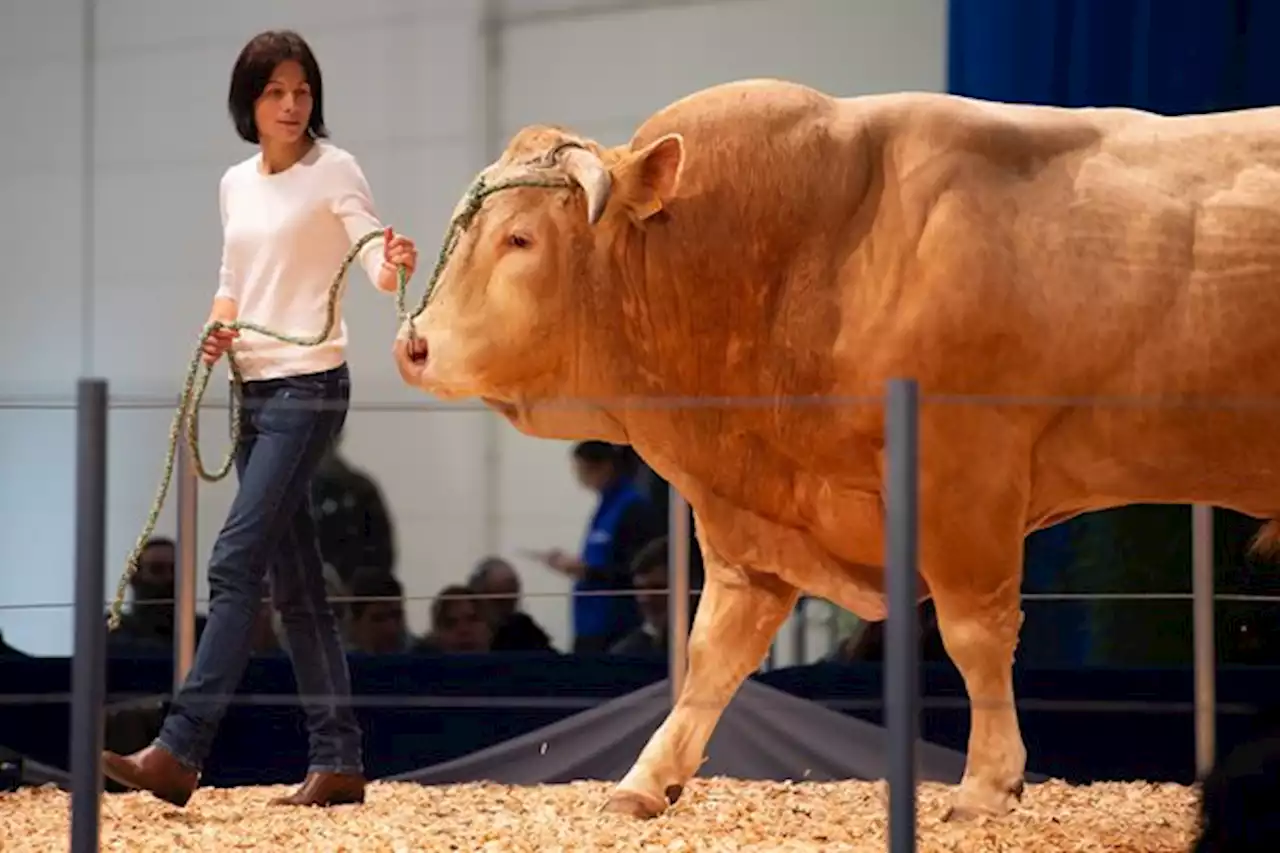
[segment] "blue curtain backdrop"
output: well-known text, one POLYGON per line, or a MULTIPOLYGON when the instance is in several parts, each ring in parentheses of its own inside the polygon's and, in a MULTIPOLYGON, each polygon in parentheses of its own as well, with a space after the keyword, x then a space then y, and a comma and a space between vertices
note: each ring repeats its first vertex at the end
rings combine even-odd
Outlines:
MULTIPOLYGON (((948 86, 951 93, 991 100, 1067 106, 1129 106, 1169 115, 1218 111, 1280 103, 1280 0, 951 0, 949 9, 948 86)), ((1151 540, 1162 535, 1150 526, 1139 532, 1114 515, 1104 520, 1090 515, 1031 536, 1027 544, 1026 592, 1117 591, 1125 588, 1126 563, 1140 562, 1149 586, 1175 584, 1178 591, 1188 587, 1189 560, 1162 558, 1171 567, 1162 574, 1146 568, 1159 557, 1135 553, 1134 540, 1151 540)), ((1181 633, 1168 611, 1133 620, 1134 611, 1060 601, 1029 603, 1019 659, 1058 664, 1117 663, 1124 644, 1115 625, 1151 621, 1162 623, 1142 626, 1170 637, 1181 633)), ((1171 507, 1170 524, 1185 524, 1185 516, 1171 507)), ((1181 658, 1181 647, 1165 654, 1181 658)), ((1172 592, 1174 587, 1148 591, 1172 592)))
POLYGON ((953 93, 994 100, 1073 106, 1129 106, 1167 114, 1203 112, 1280 103, 1280 4, 1272 0, 951 0, 949 27, 949 90, 953 93))

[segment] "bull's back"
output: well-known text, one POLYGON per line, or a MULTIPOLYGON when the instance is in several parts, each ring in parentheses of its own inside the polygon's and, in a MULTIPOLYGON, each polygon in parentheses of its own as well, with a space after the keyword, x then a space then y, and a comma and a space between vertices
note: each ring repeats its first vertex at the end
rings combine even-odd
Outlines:
POLYGON ((654 114, 637 132, 633 147, 675 130, 685 135, 688 150, 677 225, 681 245, 697 247, 688 264, 704 263, 698 282, 716 281, 742 329, 772 331, 759 339, 768 350, 778 341, 809 340, 814 352, 827 348, 855 385, 878 386, 885 372, 908 372, 949 385, 948 391, 1083 393, 1104 386, 1113 392, 1205 390, 1237 365, 1226 365, 1214 376, 1168 374, 1170 348, 1202 347, 1257 337, 1257 318, 1280 310, 1280 108, 1169 118, 1127 108, 1078 109, 994 103, 926 92, 840 98, 783 80, 747 80, 703 89, 654 114), (1003 360, 1011 369, 980 374, 997 384, 979 389, 956 356, 1003 360), (830 300, 841 302, 840 322, 818 331, 810 312, 798 309, 830 300), (939 374, 926 359, 945 348, 946 368, 939 374), (795 315, 807 328, 790 330, 777 318, 795 315), (752 304, 770 306, 769 316, 749 310, 752 304))
POLYGON ((1262 351, 1280 354, 1280 325, 1268 322, 1280 311, 1280 108, 1201 116, 1163 117, 1128 109, 1079 110, 985 103, 944 96, 919 96, 914 115, 896 105, 900 134, 892 143, 899 151, 901 193, 929 210, 920 239, 922 277, 903 285, 952 328, 956 317, 966 318, 963 338, 988 357, 999 357, 999 340, 1024 369, 1003 374, 1006 386, 986 389, 994 393, 1040 389, 1046 392, 1175 395, 1269 390, 1280 395, 1280 376, 1264 376, 1253 363, 1262 351), (921 178, 930 159, 947 163, 932 181, 921 178))
POLYGON ((1096 145, 1068 158, 1047 174, 1040 194, 1035 180, 1023 185, 1030 222, 1020 223, 1020 267, 1029 271, 1026 281, 1042 281, 1053 288, 1036 295, 1059 322, 1056 340, 1064 356, 1087 357, 1091 339, 1111 364, 1097 363, 1099 391, 1116 395, 1181 396, 1280 394, 1280 373, 1259 370, 1258 357, 1280 357, 1280 336, 1272 319, 1280 315, 1280 110, 1267 109, 1230 114, 1175 118, 1131 116, 1106 129, 1096 145))
POLYGON ((973 340, 1010 340, 1006 351, 986 350, 991 364, 1015 365, 990 371, 1005 383, 987 390, 1041 397, 1044 433, 1034 438, 1032 519, 1049 519, 1127 502, 1207 502, 1264 515, 1280 509, 1280 448, 1272 438, 1280 425, 1280 226, 1280 109, 1266 109, 1192 117, 1160 117, 1127 110, 1055 110, 983 106, 988 135, 1004 143, 984 149, 960 205, 988 223, 986 237, 977 237, 995 274, 984 279, 977 266, 961 267, 984 291, 986 312, 974 312, 973 340))

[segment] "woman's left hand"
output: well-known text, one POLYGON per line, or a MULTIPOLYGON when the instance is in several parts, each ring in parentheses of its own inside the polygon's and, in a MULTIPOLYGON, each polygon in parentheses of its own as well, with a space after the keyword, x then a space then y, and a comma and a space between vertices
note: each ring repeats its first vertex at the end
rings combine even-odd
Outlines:
POLYGON ((385 230, 384 249, 384 258, 382 276, 390 279, 391 286, 383 289, 395 290, 398 285, 397 271, 401 265, 406 269, 406 278, 411 278, 416 268, 417 250, 412 239, 402 235, 396 235, 389 225, 385 230))

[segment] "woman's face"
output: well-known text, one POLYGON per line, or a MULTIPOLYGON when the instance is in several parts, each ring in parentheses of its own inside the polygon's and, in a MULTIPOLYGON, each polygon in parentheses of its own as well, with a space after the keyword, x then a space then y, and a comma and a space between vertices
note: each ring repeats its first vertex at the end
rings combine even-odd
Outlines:
POLYGON ((294 60, 286 60, 276 67, 255 106, 255 119, 261 143, 295 143, 306 135, 313 105, 311 90, 302 66, 294 60))

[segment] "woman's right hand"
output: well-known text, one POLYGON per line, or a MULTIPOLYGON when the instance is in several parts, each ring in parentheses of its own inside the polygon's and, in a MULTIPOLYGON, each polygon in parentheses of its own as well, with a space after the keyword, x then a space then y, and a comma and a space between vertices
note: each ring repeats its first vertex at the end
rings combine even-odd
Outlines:
POLYGON ((232 328, 217 328, 210 331, 202 343, 202 356, 204 363, 208 366, 214 365, 239 336, 239 331, 232 328))

